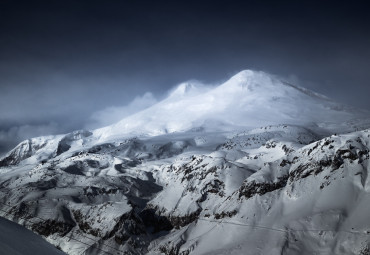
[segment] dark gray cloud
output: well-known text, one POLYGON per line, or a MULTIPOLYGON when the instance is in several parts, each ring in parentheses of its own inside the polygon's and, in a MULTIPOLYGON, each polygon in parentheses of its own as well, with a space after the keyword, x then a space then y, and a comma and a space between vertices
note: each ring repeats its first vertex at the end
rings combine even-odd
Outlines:
POLYGON ((93 117, 107 109, 125 109, 138 96, 151 92, 154 98, 160 99, 164 92, 180 82, 194 78, 209 83, 222 80, 243 69, 256 69, 284 76, 294 76, 303 81, 303 85, 342 102, 359 107, 370 109, 369 93, 370 39, 369 27, 370 19, 366 2, 293 1, 110 1, 30 1, 2 0, 0 4, 0 128, 1 135, 0 150, 5 151, 25 137, 50 133, 66 132, 90 125, 93 117), (20 134, 25 126, 35 131, 20 134), (52 127, 44 130, 38 127, 48 127, 53 123, 52 127))

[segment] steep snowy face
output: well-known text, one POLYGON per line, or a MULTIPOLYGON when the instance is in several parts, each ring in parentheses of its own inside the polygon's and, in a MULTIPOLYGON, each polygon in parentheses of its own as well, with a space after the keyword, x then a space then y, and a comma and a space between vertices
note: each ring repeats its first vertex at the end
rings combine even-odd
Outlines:
POLYGON ((274 76, 261 72, 246 70, 237 74, 220 86, 208 87, 195 82, 181 83, 166 99, 147 109, 126 118, 114 125, 94 131, 94 134, 104 139, 115 137, 124 134, 135 134, 156 135, 168 133, 185 131, 194 128, 202 127, 208 130, 233 130, 248 127, 254 127, 285 123, 289 124, 328 123, 340 123, 356 117, 355 113, 341 105, 335 103, 323 96, 308 90, 284 82, 274 76))

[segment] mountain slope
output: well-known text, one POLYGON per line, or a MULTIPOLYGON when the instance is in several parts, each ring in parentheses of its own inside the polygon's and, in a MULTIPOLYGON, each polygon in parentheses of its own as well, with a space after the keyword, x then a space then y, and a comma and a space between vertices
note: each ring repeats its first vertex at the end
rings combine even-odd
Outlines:
POLYGON ((209 87, 193 83, 184 83, 171 92, 167 98, 152 107, 128 117, 115 125, 92 131, 77 131, 64 135, 34 138, 22 143, 0 160, 0 204, 2 216, 20 223, 43 236, 50 242, 69 254, 198 254, 298 254, 366 254, 370 240, 370 224, 365 220, 369 211, 368 181, 370 138, 366 119, 367 113, 342 106, 314 92, 282 82, 274 77, 261 72, 243 71, 219 86, 209 87), (362 126, 364 131, 354 131, 362 126), (333 135, 342 132, 347 134, 333 135))
POLYGON ((96 130, 94 134, 105 139, 111 137, 132 134, 138 135, 143 134, 157 135, 188 130, 192 128, 204 127, 208 130, 234 130, 243 127, 255 127, 275 124, 291 124, 300 125, 314 124, 329 128, 328 123, 341 123, 364 116, 364 112, 359 112, 336 103, 314 92, 288 84, 271 75, 261 72, 246 70, 237 74, 227 81, 219 86, 206 88, 196 84, 182 84, 175 90, 166 99, 143 111, 128 117, 116 124, 109 127, 96 130))

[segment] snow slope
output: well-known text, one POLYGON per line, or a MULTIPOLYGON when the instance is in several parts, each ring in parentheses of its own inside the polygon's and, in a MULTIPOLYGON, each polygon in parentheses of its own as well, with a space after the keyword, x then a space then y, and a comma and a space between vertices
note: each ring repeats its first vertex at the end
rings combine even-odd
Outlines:
POLYGON ((340 105, 323 96, 303 88, 282 82, 278 78, 262 72, 243 71, 221 85, 210 87, 195 83, 183 83, 171 92, 166 99, 111 126, 91 131, 77 131, 64 135, 34 138, 23 142, 0 160, 0 204, 2 216, 17 222, 43 236, 50 242, 70 254, 228 254, 368 254, 370 242, 370 223, 366 220, 369 212, 369 159, 370 137, 368 113, 340 105))
POLYGON ((291 85, 263 72, 247 70, 237 74, 221 85, 205 88, 198 84, 185 83, 180 85, 164 100, 145 110, 126 118, 114 125, 94 131, 95 135, 104 139, 125 134, 143 134, 156 135, 175 132, 184 131, 194 128, 202 127, 208 130, 234 130, 241 127, 256 127, 268 125, 285 124, 305 125, 314 124, 329 128, 330 123, 342 123, 355 118, 363 117, 363 113, 336 103, 323 96, 303 88, 291 85))
POLYGON ((21 226, 10 221, 0 217, 0 254, 24 255, 25 254, 42 254, 59 255, 66 254, 61 251, 57 249, 44 240, 39 236, 21 226))

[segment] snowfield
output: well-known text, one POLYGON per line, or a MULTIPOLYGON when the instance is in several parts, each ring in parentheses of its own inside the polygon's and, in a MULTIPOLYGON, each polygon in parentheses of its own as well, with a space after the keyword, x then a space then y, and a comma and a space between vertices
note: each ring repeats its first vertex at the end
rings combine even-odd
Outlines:
POLYGON ((48 241, 69 254, 268 254, 370 254, 370 223, 367 219, 370 212, 369 179, 370 122, 369 113, 338 104, 319 94, 287 83, 265 73, 247 70, 239 73, 223 84, 211 87, 192 82, 181 84, 162 101, 111 126, 91 131, 77 131, 64 135, 33 138, 21 143, 0 160, 0 198, 1 216, 16 222, 41 235, 48 241))

